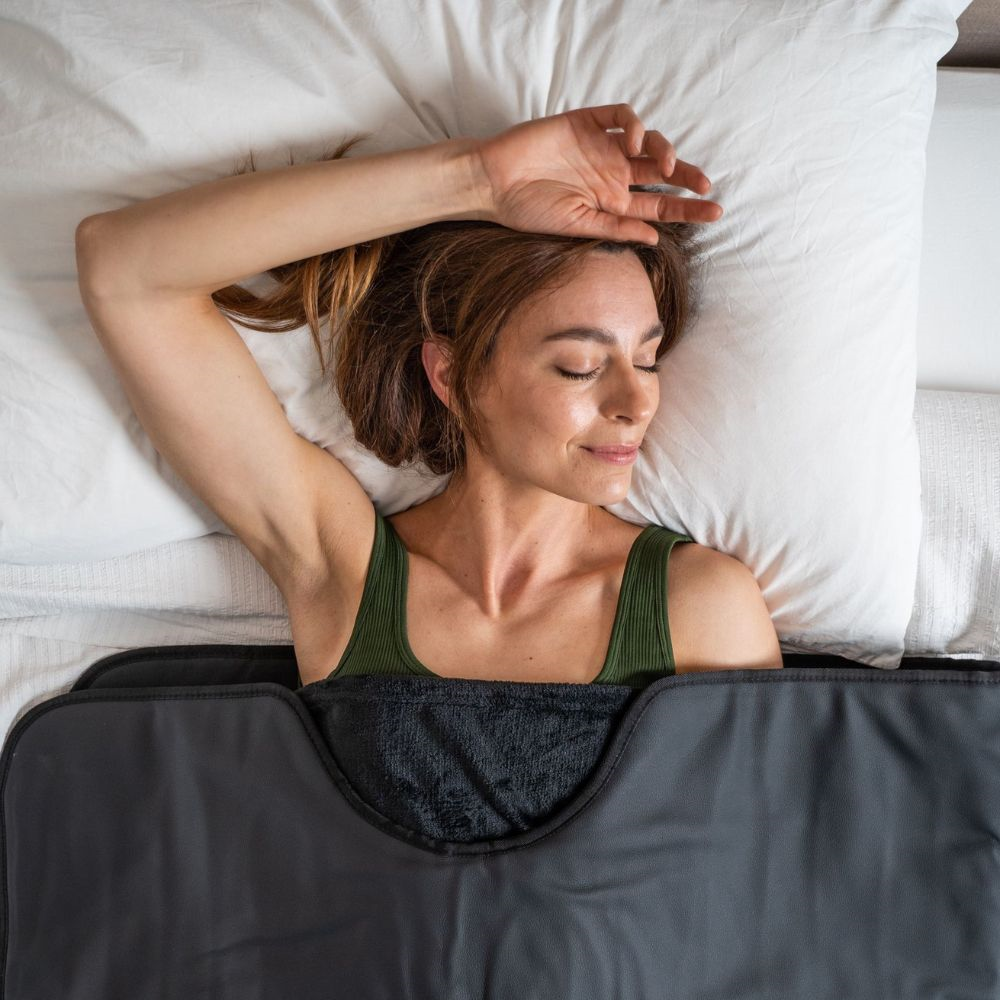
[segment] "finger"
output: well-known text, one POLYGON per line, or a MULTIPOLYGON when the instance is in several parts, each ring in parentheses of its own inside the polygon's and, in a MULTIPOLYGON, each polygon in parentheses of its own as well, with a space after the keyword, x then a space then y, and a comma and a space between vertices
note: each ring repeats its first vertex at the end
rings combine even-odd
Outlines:
POLYGON ((662 169, 653 158, 634 158, 629 161, 631 169, 631 177, 630 184, 655 185, 661 185, 669 184, 680 187, 688 187, 691 191, 696 189, 701 193, 705 193, 711 187, 711 183, 701 170, 696 167, 689 167, 686 172, 684 167, 680 165, 673 171, 673 176, 669 178, 664 177, 662 169))
POLYGON ((622 129, 620 142, 623 152, 626 156, 640 155, 646 130, 637 114, 627 103, 621 103, 595 107, 586 109, 594 122, 607 132, 611 129, 622 129))
POLYGON ((707 194, 712 187, 712 183, 706 175, 697 167, 682 160, 677 160, 675 168, 668 182, 676 186, 683 186, 696 193, 707 194))
MULTIPOLYGON (((637 161, 647 165, 643 171, 643 176, 650 176, 656 168, 661 168, 663 178, 669 178, 671 183, 704 194, 710 189, 711 183, 704 173, 695 165, 677 158, 674 146, 658 130, 648 130, 645 139, 645 151, 648 159, 637 161)), ((662 179, 637 181, 635 183, 662 183, 662 179)))
POLYGON ((579 234, 588 238, 610 239, 616 241, 628 241, 656 245, 659 241, 659 233, 652 227, 635 218, 627 216, 617 216, 596 210, 591 217, 582 224, 586 231, 579 234))
POLYGON ((724 208, 716 202, 653 192, 630 192, 630 204, 626 214, 642 219, 655 219, 662 221, 714 222, 723 217, 724 208))
POLYGON ((631 177, 630 183, 647 185, 654 184, 662 185, 668 183, 659 164, 651 158, 644 157, 630 159, 631 177))
POLYGON ((690 164, 680 161, 669 179, 663 177, 659 166, 651 159, 634 159, 629 162, 632 168, 630 184, 637 185, 672 185, 678 187, 683 187, 702 195, 709 193, 713 184, 700 169, 690 164))
POLYGON ((645 134, 643 148, 645 155, 660 168, 663 177, 669 177, 673 171, 676 160, 676 151, 672 143, 667 140, 659 130, 648 130, 645 134))

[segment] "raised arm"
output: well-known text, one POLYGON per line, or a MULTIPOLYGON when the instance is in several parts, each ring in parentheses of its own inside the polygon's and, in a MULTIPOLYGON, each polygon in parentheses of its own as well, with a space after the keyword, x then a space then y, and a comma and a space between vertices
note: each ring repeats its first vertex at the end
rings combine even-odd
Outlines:
POLYGON ((77 230, 78 262, 81 280, 97 298, 153 295, 188 298, 203 296, 276 266, 441 220, 488 218, 485 180, 476 155, 480 142, 470 138, 457 138, 402 151, 303 164, 217 179, 83 219, 77 230))
POLYGON ((468 151, 475 141, 459 139, 391 154, 307 164, 217 180, 85 219, 76 231, 80 294, 98 339, 113 364, 132 407, 157 450, 192 489, 232 529, 269 573, 291 606, 301 602, 294 596, 324 587, 331 614, 342 613, 365 571, 376 521, 371 502, 348 469, 330 453, 295 432, 243 340, 213 302, 211 292, 271 267, 441 219, 475 218, 480 209, 468 151))
POLYGON ((661 132, 647 128, 628 104, 584 108, 521 123, 487 139, 458 138, 397 152, 304 164, 219 179, 84 219, 77 230, 78 260, 95 295, 153 292, 167 297, 210 296, 214 291, 276 266, 439 221, 465 219, 493 221, 516 230, 572 236, 657 243, 659 233, 641 220, 715 222, 724 214, 721 204, 664 193, 630 191, 633 185, 662 184, 668 177, 672 185, 707 195, 712 183, 696 165, 681 159, 661 132))

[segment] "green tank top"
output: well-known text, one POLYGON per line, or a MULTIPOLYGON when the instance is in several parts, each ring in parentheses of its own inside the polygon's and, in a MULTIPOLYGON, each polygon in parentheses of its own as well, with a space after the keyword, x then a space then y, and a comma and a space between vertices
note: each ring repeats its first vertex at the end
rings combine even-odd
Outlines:
MULTIPOLYGON (((641 689, 660 677, 674 674, 675 668, 666 611, 667 563, 673 544, 694 539, 651 523, 637 536, 629 552, 604 665, 592 683, 625 685, 641 689)), ((438 676, 416 658, 408 642, 406 623, 406 601, 408 578, 408 553, 391 523, 376 511, 375 537, 361 602, 353 632, 337 667, 328 676, 383 674, 438 676)))

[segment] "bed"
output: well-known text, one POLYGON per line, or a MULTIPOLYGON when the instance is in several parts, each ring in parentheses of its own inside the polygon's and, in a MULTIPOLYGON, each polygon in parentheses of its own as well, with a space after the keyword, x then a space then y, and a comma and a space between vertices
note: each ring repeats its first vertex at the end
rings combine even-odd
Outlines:
MULTIPOLYGON (((282 14, 209 4, 167 18, 152 5, 11 3, 4 14, 0 174, 4 212, 0 339, 4 461, 0 472, 0 690, 4 719, 2 997, 216 996, 433 997, 509 996, 995 998, 1000 980, 996 685, 1000 672, 1000 353, 995 334, 1000 212, 1000 10, 996 3, 884 2, 871 4, 717 5, 486 5, 474 20, 449 3, 385 4, 377 19, 351 4, 290 3, 282 14), (350 678, 335 694, 300 687, 283 597, 243 545, 154 452, 123 398, 79 303, 71 234, 82 216, 224 173, 250 145, 269 162, 378 122, 368 153, 465 133, 486 135, 526 118, 621 98, 706 168, 729 221, 712 234, 700 316, 664 378, 658 449, 616 513, 639 524, 655 520, 738 557, 755 571, 779 632, 786 669, 665 678, 642 692, 488 682, 350 678), (494 93, 502 69, 513 75, 514 93, 494 93)), ((359 447, 315 368, 305 330, 278 337, 238 327, 296 429, 346 462, 384 515, 411 506, 442 488, 412 470, 389 470, 359 447)))

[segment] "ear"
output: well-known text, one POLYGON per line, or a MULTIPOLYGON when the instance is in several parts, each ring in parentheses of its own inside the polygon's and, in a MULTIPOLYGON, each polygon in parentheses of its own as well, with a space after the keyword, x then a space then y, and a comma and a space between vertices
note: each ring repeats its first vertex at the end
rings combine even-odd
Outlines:
POLYGON ((422 345, 421 357, 429 381, 435 393, 446 406, 450 408, 449 378, 451 359, 448 349, 436 340, 426 340, 422 345))

